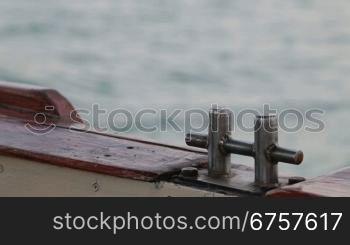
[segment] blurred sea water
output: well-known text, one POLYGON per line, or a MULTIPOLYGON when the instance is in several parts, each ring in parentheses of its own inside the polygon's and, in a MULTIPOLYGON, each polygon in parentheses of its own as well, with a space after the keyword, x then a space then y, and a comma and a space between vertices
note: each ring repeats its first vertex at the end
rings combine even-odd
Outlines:
MULTIPOLYGON (((280 132, 280 145, 303 149, 306 157, 302 166, 280 166, 283 173, 316 176, 350 165, 350 94, 350 2, 346 0, 255 0, 251 1, 237 0, 93 0, 34 0, 1 0, 0 5, 0 80, 41 85, 57 89, 69 99, 78 108, 88 109, 95 103, 108 110, 122 107, 134 112, 143 108, 172 109, 209 108, 212 103, 231 106, 235 111, 247 108, 260 109, 264 103, 279 109, 293 108, 303 111, 313 108, 323 109, 326 113, 322 118, 326 124, 322 132, 310 133, 303 130, 293 133, 280 132)), ((176 131, 143 133, 135 129, 123 134, 184 146, 184 134, 176 131)), ((237 138, 253 141, 252 133, 238 131, 234 133, 237 138)), ((234 161, 252 164, 252 159, 233 156, 234 161)), ((160 118, 148 116, 143 119, 150 124, 160 118)), ((106 124, 106 118, 101 117, 101 124, 106 124)), ((293 124, 293 118, 288 118, 289 123, 293 124)))

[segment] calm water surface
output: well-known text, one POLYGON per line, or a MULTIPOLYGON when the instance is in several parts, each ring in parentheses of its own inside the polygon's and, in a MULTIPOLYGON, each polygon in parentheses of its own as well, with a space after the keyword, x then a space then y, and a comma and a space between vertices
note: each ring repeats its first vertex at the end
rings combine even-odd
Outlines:
MULTIPOLYGON (((230 106, 235 110, 246 108, 260 109, 265 102, 278 109, 295 108, 302 111, 312 108, 325 109, 325 129, 319 133, 309 133, 302 130, 295 133, 280 133, 280 144, 302 148, 307 156, 302 167, 283 166, 282 172, 307 176, 314 176, 350 165, 350 96, 350 0, 255 0, 251 1, 239 0, 137 0, 59 0, 1 0, 0 5, 0 79, 48 86, 59 90, 79 108, 91 108, 93 102, 108 110, 122 107, 134 112, 146 107, 171 110, 175 109, 208 108, 212 102, 230 106)), ((171 130, 167 132, 141 133, 134 129, 125 134, 184 146, 183 133, 171 130)), ((237 138, 252 140, 252 134, 236 131, 237 138)), ((159 116, 147 116, 144 121, 150 124, 159 120, 159 116)), ((235 157, 236 161, 251 164, 252 159, 235 157)), ((100 117, 101 125, 106 124, 106 117, 100 117)), ((289 117, 288 122, 293 124, 294 119, 289 117)))

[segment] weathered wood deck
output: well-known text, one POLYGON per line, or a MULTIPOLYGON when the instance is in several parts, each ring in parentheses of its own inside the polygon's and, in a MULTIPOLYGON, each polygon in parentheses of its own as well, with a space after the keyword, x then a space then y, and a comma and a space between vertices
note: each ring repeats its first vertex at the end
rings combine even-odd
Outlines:
POLYGON ((160 179, 180 171, 182 167, 193 166, 201 166, 206 164, 206 156, 202 153, 182 148, 111 135, 106 135, 95 132, 83 132, 79 129, 69 128, 81 122, 79 115, 71 112, 75 109, 67 100, 56 91, 39 87, 0 82, 0 154, 68 167, 116 176, 149 181, 160 179), (48 120, 45 124, 39 124, 32 122, 37 113, 44 113, 48 120), (53 110, 47 111, 47 106, 52 106, 53 110), (54 124, 55 128, 49 129, 49 124, 54 124), (32 127, 35 131, 28 129, 32 127))

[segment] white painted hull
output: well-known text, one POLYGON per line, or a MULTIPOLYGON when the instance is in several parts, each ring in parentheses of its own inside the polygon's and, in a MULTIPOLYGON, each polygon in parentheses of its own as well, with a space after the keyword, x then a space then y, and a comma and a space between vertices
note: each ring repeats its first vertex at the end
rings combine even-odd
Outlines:
POLYGON ((203 197, 222 196, 220 194, 183 186, 177 185, 173 183, 163 181, 159 182, 149 182, 117 177, 86 171, 63 167, 10 157, 0 156, 0 196, 31 197, 31 196, 42 197, 115 197, 121 196, 126 197, 131 196, 166 197, 170 196, 175 197, 203 197))

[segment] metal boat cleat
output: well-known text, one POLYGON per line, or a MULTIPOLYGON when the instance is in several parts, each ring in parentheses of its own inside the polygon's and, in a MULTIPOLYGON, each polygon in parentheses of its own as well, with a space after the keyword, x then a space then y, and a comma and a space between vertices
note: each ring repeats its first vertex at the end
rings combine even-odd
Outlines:
MULTIPOLYGON (((255 131, 254 140, 254 144, 236 140, 231 136, 232 120, 232 112, 226 109, 212 108, 209 112, 209 126, 208 135, 192 134, 187 134, 185 138, 187 145, 195 147, 204 148, 208 150, 208 170, 199 170, 196 180, 199 183, 212 185, 247 192, 259 194, 276 187, 293 183, 288 177, 278 177, 278 163, 280 162, 298 165, 304 160, 303 152, 284 148, 278 145, 278 121, 276 115, 262 115, 256 116, 254 127, 255 131), (247 169, 242 170, 243 166, 231 164, 231 154, 236 154, 253 157, 255 160, 255 165, 254 170, 247 171, 247 169)), ((191 175, 191 182, 195 178, 191 175)), ((186 175, 180 175, 186 179, 186 175)), ((297 180, 302 181, 302 177, 297 180)))

